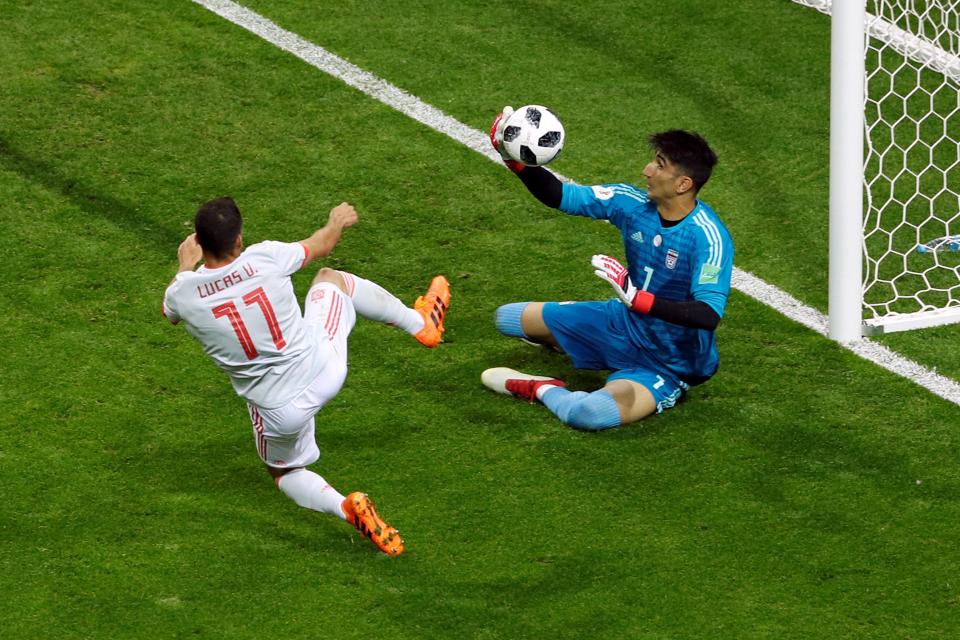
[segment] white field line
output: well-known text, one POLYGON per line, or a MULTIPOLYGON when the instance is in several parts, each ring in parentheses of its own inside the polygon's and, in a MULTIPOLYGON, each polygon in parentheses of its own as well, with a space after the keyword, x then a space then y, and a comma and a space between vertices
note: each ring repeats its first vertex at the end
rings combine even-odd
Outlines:
MULTIPOLYGON (((441 132, 499 164, 501 156, 490 147, 486 133, 475 130, 395 86, 287 30, 258 14, 230 0, 191 0, 197 4, 264 39, 268 42, 434 130, 441 132)), ((861 357, 914 382, 946 400, 960 406, 960 384, 920 365, 879 344, 865 338, 842 345, 861 357)), ((824 336, 828 336, 827 319, 825 315, 797 300, 785 292, 747 272, 734 268, 732 283, 733 287, 824 336)))

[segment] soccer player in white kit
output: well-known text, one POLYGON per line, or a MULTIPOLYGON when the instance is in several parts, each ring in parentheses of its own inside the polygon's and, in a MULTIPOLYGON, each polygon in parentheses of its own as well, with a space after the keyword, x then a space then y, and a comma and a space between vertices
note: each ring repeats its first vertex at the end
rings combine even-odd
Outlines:
POLYGON ((220 369, 227 373, 237 394, 247 401, 257 451, 281 491, 302 507, 339 516, 353 525, 388 555, 401 554, 405 545, 398 531, 380 518, 368 496, 360 491, 343 496, 319 475, 305 468, 320 458, 315 438, 315 414, 340 391, 347 373, 347 338, 355 323, 356 314, 404 329, 429 349, 440 343, 444 332, 443 320, 450 299, 449 284, 441 274, 433 279, 427 292, 410 308, 379 285, 347 272, 322 267, 314 278, 301 311, 289 276, 314 260, 329 254, 340 240, 343 230, 359 221, 354 207, 345 202, 331 209, 326 225, 297 243, 266 241, 244 248, 241 213, 232 198, 225 197, 202 204, 195 215, 195 230, 178 248, 179 271, 164 293, 163 314, 174 324, 182 322, 220 369))

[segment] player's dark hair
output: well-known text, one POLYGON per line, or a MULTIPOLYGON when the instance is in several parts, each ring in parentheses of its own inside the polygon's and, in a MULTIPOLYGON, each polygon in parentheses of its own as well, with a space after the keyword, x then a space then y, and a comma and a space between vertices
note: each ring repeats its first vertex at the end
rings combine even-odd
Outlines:
POLYGON ((197 240, 203 250, 218 259, 222 259, 228 257, 235 246, 236 240, 242 230, 242 218, 238 207, 232 197, 223 197, 203 203, 198 209, 194 221, 197 240))
POLYGON ((656 151, 660 152, 694 182, 695 193, 699 191, 708 181, 717 162, 717 157, 705 139, 695 132, 680 130, 669 130, 651 135, 649 139, 650 146, 656 151))

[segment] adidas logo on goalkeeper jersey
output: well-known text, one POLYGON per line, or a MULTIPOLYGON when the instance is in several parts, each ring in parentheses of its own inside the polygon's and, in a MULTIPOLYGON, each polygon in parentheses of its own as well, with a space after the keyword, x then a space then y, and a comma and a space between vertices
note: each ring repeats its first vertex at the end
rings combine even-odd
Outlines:
POLYGON ((630 238, 635 241, 639 243, 643 243, 643 236, 641 231, 637 231, 631 235, 630 238))

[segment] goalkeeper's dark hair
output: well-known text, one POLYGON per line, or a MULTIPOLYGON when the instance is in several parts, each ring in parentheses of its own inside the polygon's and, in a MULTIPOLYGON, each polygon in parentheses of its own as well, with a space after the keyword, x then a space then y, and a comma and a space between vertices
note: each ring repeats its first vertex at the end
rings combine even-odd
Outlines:
POLYGON ((236 241, 242 230, 242 218, 238 207, 232 197, 222 197, 208 202, 201 205, 196 212, 194 223, 197 240, 204 252, 218 259, 222 259, 228 257, 234 248, 236 241))
POLYGON ((705 139, 695 132, 675 129, 652 134, 649 139, 650 146, 656 151, 660 152, 694 182, 695 193, 699 191, 708 181, 717 162, 717 157, 705 139))

